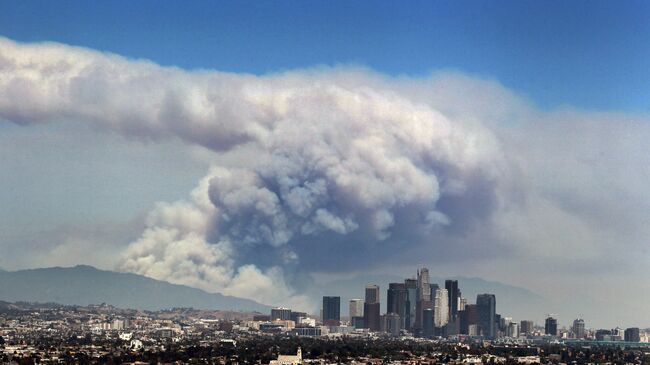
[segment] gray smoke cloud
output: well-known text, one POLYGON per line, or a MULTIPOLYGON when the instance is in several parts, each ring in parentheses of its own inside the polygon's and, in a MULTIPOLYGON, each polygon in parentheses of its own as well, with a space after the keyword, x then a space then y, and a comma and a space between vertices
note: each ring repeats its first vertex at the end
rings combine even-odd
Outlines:
MULTIPOLYGON (((260 76, 165 68, 151 63, 58 44, 24 45, 0 38, 0 118, 24 125, 65 120, 91 124, 96 128, 147 141, 177 139, 214 151, 214 165, 186 200, 159 204, 148 216, 144 233, 123 251, 117 268, 165 280, 296 308, 315 309, 312 301, 298 290, 309 272, 350 271, 397 263, 426 261, 440 263, 507 257, 529 262, 531 256, 557 261, 557 248, 579 250, 587 260, 596 261, 611 251, 608 245, 618 226, 602 225, 608 208, 590 206, 604 184, 587 174, 605 173, 582 158, 614 148, 613 156, 629 153, 623 145, 587 145, 600 137, 589 121, 600 118, 599 125, 623 131, 649 130, 640 121, 621 121, 621 116, 566 111, 544 113, 494 82, 444 74, 425 79, 388 78, 364 69, 319 69, 260 76)), ((611 191, 631 191, 622 183, 629 174, 624 170, 625 178, 610 180, 611 191)), ((605 197, 609 207, 620 207, 622 202, 605 197)))

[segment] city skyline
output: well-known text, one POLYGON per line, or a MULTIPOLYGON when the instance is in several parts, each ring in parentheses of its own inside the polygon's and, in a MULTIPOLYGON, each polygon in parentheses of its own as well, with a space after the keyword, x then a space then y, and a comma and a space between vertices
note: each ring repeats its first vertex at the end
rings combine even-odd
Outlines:
POLYGON ((585 338, 555 337, 545 335, 543 329, 527 327, 525 333, 519 335, 517 323, 508 323, 506 337, 487 339, 474 335, 415 339, 410 335, 394 331, 392 326, 398 316, 394 314, 383 316, 388 326, 380 332, 370 332, 366 329, 351 329, 346 326, 324 326, 302 313, 291 313, 292 320, 270 320, 270 316, 239 312, 205 311, 180 308, 170 310, 146 312, 116 308, 109 305, 73 306, 42 305, 25 303, 8 304, 0 302, 0 359, 3 363, 82 362, 98 363, 167 362, 204 362, 225 363, 234 360, 250 363, 298 365, 307 360, 312 363, 376 363, 391 357, 394 364, 408 364, 419 361, 460 365, 468 362, 485 364, 488 356, 496 363, 547 364, 559 361, 576 362, 646 363, 650 356, 647 330, 635 328, 587 331, 585 338))
MULTIPOLYGON (((495 294, 485 293, 477 294, 475 303, 468 303, 467 298, 463 298, 457 280, 445 279, 445 290, 430 281, 428 268, 420 267, 412 278, 405 278, 403 282, 390 283, 386 291, 386 307, 381 309, 380 298, 381 286, 374 284, 365 284, 365 299, 349 299, 350 316, 345 317, 340 315, 342 305, 340 296, 323 296, 321 311, 318 322, 310 318, 308 313, 302 313, 293 325, 297 329, 303 327, 298 333, 304 335, 317 333, 310 329, 318 328, 318 336, 329 333, 362 335, 368 332, 382 333, 393 337, 450 338, 478 337, 492 341, 506 338, 515 339, 542 340, 552 343, 555 339, 593 341, 604 343, 615 342, 640 342, 640 327, 635 327, 606 329, 586 326, 583 318, 577 318, 569 325, 560 326, 556 314, 548 314, 541 325, 529 319, 517 319, 497 310, 497 302, 495 294), (452 296, 456 298, 456 306, 450 303, 452 296), (448 296, 448 291, 455 294, 448 296), (318 327, 315 323, 323 325, 318 327)), ((282 307, 272 308, 267 320, 280 326, 286 326, 283 320, 292 316, 290 309, 282 307), (286 312, 285 316, 276 315, 286 312)), ((284 330, 292 330, 290 326, 284 330)))
MULTIPOLYGON (((135 4, 27 1, 0 2, 0 204, 0 270, 85 265, 142 276, 301 311, 314 311, 322 305, 322 295, 340 296, 344 313, 351 298, 377 297, 362 310, 377 328, 381 323, 379 308, 402 307, 401 298, 416 289, 419 303, 411 303, 414 323, 458 315, 459 296, 479 293, 463 282, 475 277, 533 302, 537 325, 552 312, 568 327, 578 318, 607 327, 650 324, 648 271, 650 226, 650 155, 646 144, 650 137, 650 50, 643 45, 650 36, 650 5, 646 2, 540 2, 524 0, 485 4, 473 1, 414 2, 408 6, 390 2, 237 3, 139 2, 135 4), (375 278, 382 291, 352 295, 367 278, 375 278), (414 268, 429 268, 409 281, 414 268)), ((489 297, 482 305, 475 308, 477 315, 491 306, 489 297)))

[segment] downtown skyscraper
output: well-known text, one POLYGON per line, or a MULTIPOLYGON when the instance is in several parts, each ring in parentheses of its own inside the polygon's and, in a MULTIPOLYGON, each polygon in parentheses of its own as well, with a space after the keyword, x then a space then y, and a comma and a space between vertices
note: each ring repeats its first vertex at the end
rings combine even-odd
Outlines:
POLYGON ((365 328, 364 321, 364 305, 365 303, 363 299, 351 299, 349 302, 349 311, 350 323, 352 327, 357 328, 365 328))
POLYGON ((415 328, 421 330, 423 327, 423 315, 425 309, 433 309, 433 306, 431 294, 431 286, 430 281, 429 272, 427 268, 422 268, 417 271, 417 289, 416 294, 417 298, 416 305, 416 313, 415 328))
POLYGON ((585 337, 585 323, 583 319, 575 319, 573 322, 572 328, 573 336, 574 338, 581 339, 585 337))
POLYGON ((494 294, 478 294, 476 301, 478 330, 485 338, 492 339, 496 337, 496 299, 494 294))
POLYGON ((558 327, 557 319, 549 315, 549 316, 545 321, 545 334, 553 336, 557 336, 558 332, 557 331, 557 325, 558 327))
POLYGON ((408 292, 405 283, 390 283, 387 293, 387 308, 386 313, 388 314, 392 313, 399 316, 400 329, 406 328, 406 323, 408 299, 408 292))
POLYGON ((457 317, 459 308, 458 309, 461 293, 458 287, 458 280, 445 280, 445 288, 447 291, 448 297, 448 301, 449 313, 450 319, 454 319, 457 317))
POLYGON ((365 293, 364 316, 364 327, 369 329, 372 331, 380 331, 381 327, 380 314, 380 290, 378 285, 370 284, 366 286, 365 293))
POLYGON ((439 288, 435 290, 433 304, 434 302, 434 326, 440 328, 446 325, 449 321, 449 309, 448 294, 447 289, 441 289, 439 288))
POLYGON ((349 302, 349 316, 352 317, 363 317, 364 300, 362 299, 351 299, 349 302))
POLYGON ((417 280, 411 278, 404 281, 407 294, 407 301, 405 305, 405 313, 404 328, 410 331, 412 331, 415 325, 416 320, 417 304, 417 280))
POLYGON ((340 296, 323 296, 323 305, 322 309, 323 313, 323 317, 322 320, 324 325, 329 326, 336 326, 340 325, 340 296))

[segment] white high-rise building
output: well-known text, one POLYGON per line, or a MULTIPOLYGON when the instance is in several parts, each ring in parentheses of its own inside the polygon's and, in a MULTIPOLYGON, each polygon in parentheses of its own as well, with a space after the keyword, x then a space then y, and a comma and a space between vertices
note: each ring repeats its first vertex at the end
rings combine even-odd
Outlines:
POLYGON ((458 300, 458 310, 460 311, 464 311, 467 304, 467 299, 462 297, 459 297, 458 300))
POLYGON ((364 310, 364 300, 362 299, 351 299, 349 302, 349 316, 352 317, 363 317, 364 313, 363 308, 364 310))
POLYGON ((449 312, 448 297, 448 293, 447 289, 437 289, 434 294, 434 327, 441 327, 445 325, 449 322, 449 312))

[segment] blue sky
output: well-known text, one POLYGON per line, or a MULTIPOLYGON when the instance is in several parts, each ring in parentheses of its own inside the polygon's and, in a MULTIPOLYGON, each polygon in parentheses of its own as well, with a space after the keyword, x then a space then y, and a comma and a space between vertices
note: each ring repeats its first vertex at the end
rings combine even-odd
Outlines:
POLYGON ((355 64, 393 75, 425 75, 433 70, 451 69, 494 79, 527 96, 544 109, 567 105, 587 109, 649 112, 650 78, 650 3, 643 1, 382 1, 241 1, 235 2, 187 1, 4 1, 0 4, 0 34, 18 41, 55 41, 98 49, 184 68, 206 68, 258 74, 322 65, 355 64))

